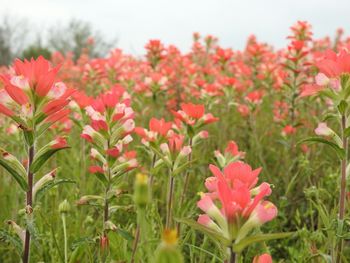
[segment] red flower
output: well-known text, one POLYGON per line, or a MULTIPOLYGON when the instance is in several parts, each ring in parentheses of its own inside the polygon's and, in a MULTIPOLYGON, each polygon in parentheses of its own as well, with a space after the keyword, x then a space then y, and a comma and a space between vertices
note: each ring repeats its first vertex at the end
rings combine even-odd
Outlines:
POLYGON ((192 126, 198 123, 203 123, 208 124, 214 122, 218 120, 218 118, 215 118, 211 113, 205 114, 205 109, 204 105, 200 104, 196 105, 197 104, 187 103, 188 104, 183 103, 182 105, 181 103, 181 110, 177 111, 178 112, 172 111, 172 112, 175 117, 181 121, 188 124, 188 125, 192 125, 192 126))
POLYGON ((99 166, 90 166, 89 168, 89 172, 93 174, 98 173, 102 173, 102 174, 104 173, 103 169, 99 166))
POLYGON ((59 67, 54 68, 50 68, 49 62, 40 55, 36 60, 32 58, 30 61, 26 60, 22 61, 17 59, 14 63, 13 67, 17 76, 22 76, 27 79, 28 82, 31 89, 35 91, 35 92, 39 97, 43 97, 47 95, 54 83, 56 75, 59 69, 59 67))
POLYGON ((226 153, 229 153, 233 156, 244 156, 244 152, 240 152, 238 148, 238 145, 233 141, 229 141, 229 142, 225 150, 226 153))
POLYGON ((4 87, 7 93, 13 100, 14 101, 20 105, 23 105, 27 103, 28 102, 28 98, 26 94, 23 89, 24 89, 24 86, 21 87, 21 88, 13 84, 14 82, 10 81, 12 80, 12 77, 9 75, 0 75, 0 77, 3 81, 4 85, 4 87))
POLYGON ((54 141, 52 145, 50 146, 54 149, 58 149, 67 147, 67 142, 66 138, 62 137, 57 137, 54 141))
POLYGON ((252 263, 272 263, 273 261, 272 262, 272 258, 269 254, 265 253, 266 254, 263 254, 259 256, 255 256, 252 263))
POLYGON ((182 110, 189 116, 195 119, 200 119, 204 114, 205 110, 204 105, 197 105, 190 103, 186 104, 182 103, 181 106, 182 110))
POLYGON ((344 50, 340 52, 337 55, 333 50, 329 50, 325 52, 325 58, 320 61, 316 63, 316 65, 319 69, 319 73, 324 73, 327 77, 331 78, 335 78, 339 76, 343 73, 350 73, 350 53, 344 50))
POLYGON ((151 118, 149 125, 150 131, 156 132, 165 137, 170 129, 171 129, 172 123, 170 122, 165 122, 164 118, 163 118, 159 120, 155 118, 151 118))

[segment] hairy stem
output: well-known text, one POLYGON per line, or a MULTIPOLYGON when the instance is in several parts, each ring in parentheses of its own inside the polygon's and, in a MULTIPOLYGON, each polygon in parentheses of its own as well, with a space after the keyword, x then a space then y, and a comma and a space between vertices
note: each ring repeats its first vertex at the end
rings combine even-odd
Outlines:
MULTIPOLYGON (((186 195, 188 186, 189 184, 190 172, 191 164, 190 167, 187 169, 185 177, 183 190, 181 196, 179 206, 181 208, 185 200, 186 195)), ((188 156, 188 160, 186 161, 191 162, 192 160, 192 150, 189 155, 188 156)), ((177 223, 177 232, 179 236, 180 234, 180 223, 177 223)), ((189 145, 191 148, 192 149, 192 145, 193 143, 192 138, 190 138, 189 145)))
MULTIPOLYGON (((28 190, 26 194, 26 212, 29 216, 32 212, 32 205, 33 205, 32 201, 33 195, 32 196, 33 182, 33 178, 34 176, 32 172, 30 172, 30 167, 33 161, 35 152, 34 145, 33 143, 33 145, 29 147, 28 154, 28 166, 27 170, 28 182, 28 190)), ((25 237, 24 248, 23 259, 23 263, 27 263, 29 262, 30 250, 30 233, 27 226, 25 237)))
MULTIPOLYGON (((343 160, 341 162, 341 181, 340 186, 339 207, 339 214, 338 218, 341 225, 343 221, 345 214, 346 191, 346 177, 347 155, 347 138, 344 133, 346 128, 346 117, 342 114, 341 120, 342 136, 343 148, 345 152, 345 156, 343 160)), ((338 242, 337 247, 337 263, 341 262, 341 256, 343 248, 343 241, 342 239, 338 242)), ((343 228, 342 224, 340 230, 342 232, 343 228)))
POLYGON ((67 239, 66 222, 66 217, 65 213, 62 213, 61 219, 62 217, 62 222, 64 237, 64 257, 65 263, 68 263, 68 250, 67 239))
POLYGON ((174 183, 174 179, 175 179, 172 174, 173 173, 170 173, 169 178, 168 196, 167 201, 167 207, 166 224, 166 229, 170 229, 172 221, 172 211, 173 201, 174 183))
POLYGON ((133 242, 133 247, 131 261, 129 262, 134 263, 135 261, 135 257, 137 249, 138 244, 140 237, 140 224, 138 223, 136 230, 134 244, 133 242))
MULTIPOLYGON (((154 175, 152 172, 150 175, 149 186, 150 186, 150 190, 152 193, 152 188, 154 179, 154 175)), ((156 161, 157 159, 157 155, 155 154, 153 154, 151 166, 151 169, 153 169, 156 161)))
POLYGON ((230 258, 227 260, 225 260, 225 263, 236 263, 236 255, 231 248, 229 248, 230 258))

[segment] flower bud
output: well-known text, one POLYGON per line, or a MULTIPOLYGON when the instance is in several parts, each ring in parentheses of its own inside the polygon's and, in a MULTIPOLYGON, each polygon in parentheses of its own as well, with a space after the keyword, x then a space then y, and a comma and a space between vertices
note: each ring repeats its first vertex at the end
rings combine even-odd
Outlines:
POLYGON ((155 263, 183 263, 184 261, 182 256, 181 253, 177 247, 177 231, 175 230, 164 230, 162 238, 162 242, 158 247, 156 251, 155 259, 155 263))
POLYGON ((197 206, 204 212, 209 216, 214 219, 215 219, 218 224, 219 224, 221 228, 226 230, 227 228, 227 223, 224 217, 221 212, 208 195, 203 194, 201 200, 197 202, 197 206))
POLYGON ((133 131, 135 127, 135 122, 133 121, 135 120, 129 119, 125 121, 122 126, 125 133, 129 133, 133 131))
POLYGON ((217 160, 217 161, 220 166, 220 167, 224 167, 226 163, 226 159, 225 158, 220 151, 216 150, 215 152, 214 150, 214 155, 217 160))
POLYGON ((106 253, 109 249, 109 240, 108 236, 104 234, 104 235, 100 237, 100 249, 102 253, 106 253))
POLYGON ((184 146, 181 150, 179 154, 183 157, 187 156, 188 155, 192 152, 192 150, 190 146, 184 146))
POLYGON ((324 74, 322 73, 318 73, 315 78, 316 84, 320 86, 324 86, 328 85, 330 81, 328 77, 324 74))
POLYGON ((207 215, 199 215, 198 220, 197 220, 199 224, 206 226, 206 227, 211 229, 217 232, 222 232, 222 231, 216 223, 207 215))
POLYGON ((7 223, 11 226, 18 236, 22 241, 23 243, 25 240, 25 230, 20 227, 17 223, 11 220, 7 221, 7 223))
POLYGON ((71 211, 71 207, 68 201, 65 199, 64 201, 59 204, 59 213, 62 214, 66 214, 70 212, 71 211))
POLYGON ((148 180, 148 176, 144 174, 138 173, 136 176, 135 184, 134 185, 135 189, 134 196, 134 201, 135 203, 138 207, 143 208, 149 203, 150 199, 150 194, 148 180))
POLYGON ((40 179, 36 182, 33 188, 33 196, 35 200, 36 196, 36 195, 39 190, 43 188, 48 184, 53 181, 54 181, 57 173, 57 168, 53 170, 52 171, 45 175, 40 179))
POLYGON ((104 222, 104 227, 106 230, 110 230, 115 231, 117 230, 117 226, 112 222, 111 221, 108 221, 104 222))

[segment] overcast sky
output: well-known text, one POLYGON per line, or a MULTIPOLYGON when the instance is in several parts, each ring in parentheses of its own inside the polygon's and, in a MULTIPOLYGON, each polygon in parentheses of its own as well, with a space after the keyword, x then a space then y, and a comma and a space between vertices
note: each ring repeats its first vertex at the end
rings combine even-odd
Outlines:
POLYGON ((66 22, 73 18, 77 18, 89 22, 106 36, 118 38, 118 47, 124 49, 126 53, 142 54, 145 43, 150 39, 160 39, 167 44, 174 44, 184 51, 188 50, 191 44, 193 31, 203 34, 211 34, 218 37, 222 46, 237 49, 243 48, 247 37, 253 33, 257 36, 259 40, 268 42, 277 47, 282 47, 286 42, 286 37, 289 33, 289 28, 296 20, 306 20, 311 23, 316 37, 328 35, 334 35, 335 30, 340 27, 344 28, 346 33, 350 33, 350 0, 344 0, 22 0, 21 0, 0 0, 0 17, 6 14, 27 18, 35 24, 38 28, 42 29, 58 22, 66 22))

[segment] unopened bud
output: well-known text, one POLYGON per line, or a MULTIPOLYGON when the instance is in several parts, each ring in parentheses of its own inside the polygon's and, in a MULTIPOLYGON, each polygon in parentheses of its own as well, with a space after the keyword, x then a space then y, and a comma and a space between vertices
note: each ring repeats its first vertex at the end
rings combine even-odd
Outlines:
POLYGON ((71 211, 71 207, 68 201, 65 199, 64 201, 59 204, 59 213, 64 214, 69 213, 71 211))
POLYGON ((179 250, 177 246, 177 231, 175 230, 164 230, 162 238, 162 242, 159 246, 156 251, 155 260, 156 263, 183 263, 184 261, 180 251, 179 250))
POLYGON ((104 253, 108 251, 109 249, 109 240, 107 235, 103 235, 102 237, 101 235, 100 242, 100 248, 102 253, 104 253))
POLYGON ((134 187, 135 187, 134 198, 135 204, 139 207, 143 208, 149 203, 150 199, 150 194, 148 180, 148 176, 144 174, 138 173, 136 176, 135 184, 134 187))

